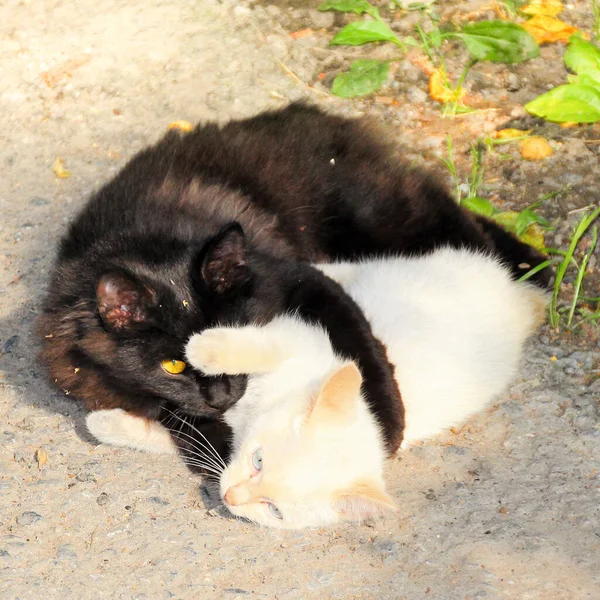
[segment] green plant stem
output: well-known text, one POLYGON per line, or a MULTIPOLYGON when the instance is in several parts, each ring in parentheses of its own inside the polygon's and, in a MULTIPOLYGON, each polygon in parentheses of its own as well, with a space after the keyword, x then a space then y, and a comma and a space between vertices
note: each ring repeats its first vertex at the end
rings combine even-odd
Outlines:
POLYGON ((596 246, 598 234, 597 227, 594 225, 592 237, 592 242, 582 261, 581 266, 578 271, 577 277, 575 282, 573 299, 567 321, 567 327, 571 326, 572 321, 581 290, 582 283, 584 278, 589 260, 596 246))
POLYGON ((550 259, 541 263, 527 272, 516 281, 521 282, 527 280, 537 273, 550 265, 553 261, 550 259))
POLYGON ((452 137, 448 134, 446 138, 447 148, 447 154, 448 158, 442 158, 441 161, 451 174, 453 178, 455 186, 456 192, 456 202, 460 205, 461 201, 462 193, 461 193, 459 180, 455 165, 453 155, 452 137))
POLYGON ((600 39, 600 0, 592 0, 592 8, 594 16, 594 23, 593 28, 596 39, 600 39))
POLYGON ((593 214, 582 217, 573 234, 569 248, 563 260, 558 267, 555 279, 554 287, 549 309, 549 316, 551 327, 557 327, 559 320, 559 316, 557 310, 558 297, 561 285, 566 271, 570 263, 580 239, 587 229, 600 213, 600 206, 591 213, 593 214))
POLYGON ((419 24, 417 23, 416 28, 422 43, 425 51, 428 57, 435 66, 437 62, 433 55, 426 35, 419 24))

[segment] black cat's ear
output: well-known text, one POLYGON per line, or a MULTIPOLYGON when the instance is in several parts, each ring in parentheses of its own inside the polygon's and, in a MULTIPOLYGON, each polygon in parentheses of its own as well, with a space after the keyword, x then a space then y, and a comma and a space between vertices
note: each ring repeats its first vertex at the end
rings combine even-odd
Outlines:
POLYGON ((236 223, 228 226, 209 242, 203 251, 200 263, 200 273, 202 281, 209 289, 219 294, 225 294, 240 288, 250 281, 251 275, 246 253, 246 241, 244 233, 240 225, 236 223))
POLYGON ((111 330, 119 331, 147 324, 150 319, 150 310, 156 303, 156 298, 154 292, 135 280, 130 276, 120 272, 107 272, 97 281, 96 292, 98 310, 104 324, 111 330))

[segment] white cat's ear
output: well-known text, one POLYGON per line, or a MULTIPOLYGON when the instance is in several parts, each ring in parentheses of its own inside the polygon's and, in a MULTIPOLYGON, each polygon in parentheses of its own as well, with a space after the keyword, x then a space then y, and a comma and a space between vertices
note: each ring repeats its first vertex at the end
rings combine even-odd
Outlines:
POLYGON ((308 418, 309 422, 319 422, 340 421, 352 411, 359 396, 363 377, 355 363, 350 362, 345 364, 331 374, 325 382, 309 407, 308 418))
POLYGON ((336 509, 344 519, 353 520, 362 520, 368 518, 397 512, 397 507, 394 501, 386 492, 382 485, 378 483, 369 481, 356 483, 350 488, 339 493, 334 503, 336 509))

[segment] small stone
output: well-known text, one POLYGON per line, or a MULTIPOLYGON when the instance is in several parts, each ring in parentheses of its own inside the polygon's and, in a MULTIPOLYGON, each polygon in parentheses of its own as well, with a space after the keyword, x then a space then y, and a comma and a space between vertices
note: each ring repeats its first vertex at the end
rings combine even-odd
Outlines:
POLYGON ((394 556, 398 555, 398 543, 391 540, 383 540, 375 543, 374 548, 382 554, 389 556, 394 556))
POLYGON ((19 339, 19 335, 13 335, 6 341, 2 349, 2 354, 10 354, 17 343, 19 339))
POLYGON ((77 554, 74 548, 71 544, 63 544, 57 548, 57 558, 60 560, 68 560, 72 559, 77 558, 77 554))
POLYGON ((517 76, 513 73, 509 73, 506 78, 506 86, 507 90, 512 92, 516 91, 521 88, 520 87, 519 80, 517 76))
POLYGON ((31 511, 26 511, 20 515, 17 519, 17 524, 25 526, 30 525, 39 521, 44 517, 35 512, 31 511))
POLYGON ((72 422, 66 421, 61 423, 60 423, 57 428, 58 433, 63 433, 69 431, 71 431, 74 427, 72 422))
POLYGON ((96 481, 95 476, 91 473, 83 471, 79 472, 76 476, 76 480, 80 482, 92 482, 96 481))
POLYGON ((165 506, 169 504, 169 502, 160 498, 161 497, 154 496, 149 498, 148 497, 148 501, 155 504, 162 506, 165 506))
POLYGON ((445 454, 463 456, 472 454, 471 453, 471 452, 468 448, 457 446, 447 446, 444 451, 445 454))
POLYGON ((2 433, 0 433, 0 443, 5 444, 11 443, 15 441, 17 439, 16 438, 15 434, 9 431, 5 431, 2 433))
POLYGON ((97 497, 96 501, 99 506, 103 506, 107 504, 108 503, 110 498, 108 494, 104 492, 103 492, 97 497))
POLYGON ((240 588, 226 588, 222 590, 227 593, 236 594, 240 594, 245 595, 251 593, 247 591, 240 588))
POLYGON ((425 103, 427 99, 427 92, 416 86, 412 86, 407 89, 406 96, 409 101, 414 103, 421 104, 425 103))
POLYGON ((8 551, 1 549, 0 552, 0 558, 3 558, 10 557, 10 553, 8 551))
POLYGON ((329 28, 333 26, 335 19, 335 15, 333 11, 320 11, 312 9, 307 12, 313 28, 317 29, 324 28, 329 28))

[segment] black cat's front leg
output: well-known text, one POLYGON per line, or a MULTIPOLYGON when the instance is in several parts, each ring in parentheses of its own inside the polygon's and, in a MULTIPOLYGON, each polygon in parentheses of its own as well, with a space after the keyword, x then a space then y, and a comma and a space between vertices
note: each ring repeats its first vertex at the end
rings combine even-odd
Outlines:
POLYGON ((363 376, 362 390, 366 400, 381 426, 388 452, 391 455, 398 449, 403 439, 404 423, 404 409, 400 393, 394 377, 394 368, 388 361, 384 345, 373 336, 370 325, 360 308, 345 292, 342 287, 319 271, 308 265, 301 265, 297 283, 288 296, 286 309, 297 314, 307 321, 318 324, 327 331, 335 352, 356 362, 363 376))

